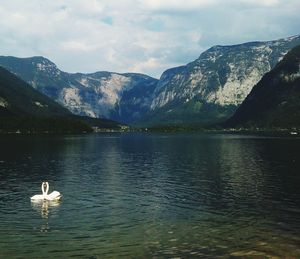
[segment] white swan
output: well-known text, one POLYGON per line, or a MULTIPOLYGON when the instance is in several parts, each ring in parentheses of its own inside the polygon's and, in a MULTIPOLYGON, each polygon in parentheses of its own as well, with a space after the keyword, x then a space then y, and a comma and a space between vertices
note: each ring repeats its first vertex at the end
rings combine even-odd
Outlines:
POLYGON ((60 200, 60 198, 63 196, 57 191, 53 191, 52 193, 48 194, 49 189, 49 185, 48 182, 42 182, 41 188, 42 190, 42 194, 32 196, 31 199, 32 201, 47 200, 49 201, 60 200))

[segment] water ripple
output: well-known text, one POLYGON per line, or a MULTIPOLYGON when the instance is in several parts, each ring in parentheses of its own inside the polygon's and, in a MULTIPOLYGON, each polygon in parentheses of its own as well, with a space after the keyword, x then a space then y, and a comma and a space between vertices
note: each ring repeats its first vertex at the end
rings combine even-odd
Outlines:
POLYGON ((233 257, 286 257, 295 258, 300 256, 300 206, 299 175, 300 163, 297 159, 300 140, 262 138, 247 136, 241 136, 198 134, 103 134, 99 135, 60 137, 38 137, 0 138, 0 257, 9 258, 51 258, 60 257, 103 258, 129 257, 216 258, 224 256, 233 257), (40 183, 45 180, 49 181, 51 192, 54 188, 64 194, 61 203, 31 203, 29 197, 40 192, 40 183))

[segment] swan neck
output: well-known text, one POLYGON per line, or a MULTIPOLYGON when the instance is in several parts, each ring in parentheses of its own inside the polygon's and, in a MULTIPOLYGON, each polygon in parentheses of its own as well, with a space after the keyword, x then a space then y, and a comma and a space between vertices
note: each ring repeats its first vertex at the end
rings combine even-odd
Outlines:
POLYGON ((41 187, 42 191, 42 192, 44 196, 48 194, 49 189, 49 185, 48 182, 43 182, 41 187))
POLYGON ((41 189, 44 196, 45 193, 45 189, 44 191, 45 186, 45 182, 42 182, 41 189))
POLYGON ((47 196, 49 189, 49 185, 47 181, 46 183, 46 194, 47 196))

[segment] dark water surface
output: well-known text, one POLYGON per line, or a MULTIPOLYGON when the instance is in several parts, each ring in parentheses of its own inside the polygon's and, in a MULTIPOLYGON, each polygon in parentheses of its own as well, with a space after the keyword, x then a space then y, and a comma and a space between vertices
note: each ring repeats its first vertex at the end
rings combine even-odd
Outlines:
POLYGON ((67 258, 71 257, 90 258, 216 258, 221 257, 300 258, 300 138, 272 138, 230 135, 196 134, 135 134, 111 134, 57 137, 53 136, 39 137, 5 136, 0 137, 0 258, 67 258), (64 194, 61 203, 52 203, 31 204, 30 196, 41 193, 40 186, 45 179, 50 183, 50 191, 56 190, 64 194))

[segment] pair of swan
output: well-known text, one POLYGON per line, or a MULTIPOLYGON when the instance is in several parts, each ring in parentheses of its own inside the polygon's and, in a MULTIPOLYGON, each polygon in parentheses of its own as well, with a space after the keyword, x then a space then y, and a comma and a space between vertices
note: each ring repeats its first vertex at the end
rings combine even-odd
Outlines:
POLYGON ((62 195, 58 191, 54 191, 49 194, 48 193, 49 189, 49 185, 48 182, 42 182, 41 188, 42 192, 42 194, 35 195, 31 197, 31 200, 34 201, 44 200, 53 201, 57 201, 61 199, 62 195))

